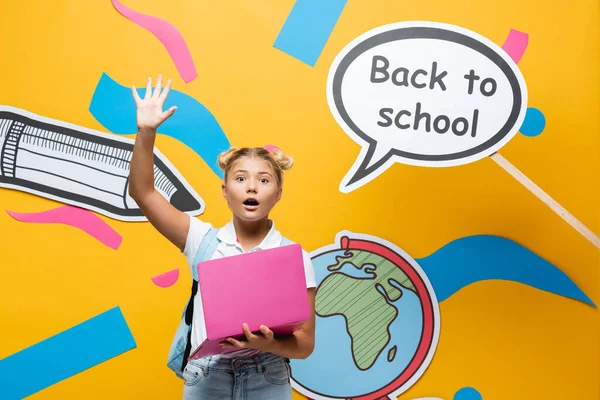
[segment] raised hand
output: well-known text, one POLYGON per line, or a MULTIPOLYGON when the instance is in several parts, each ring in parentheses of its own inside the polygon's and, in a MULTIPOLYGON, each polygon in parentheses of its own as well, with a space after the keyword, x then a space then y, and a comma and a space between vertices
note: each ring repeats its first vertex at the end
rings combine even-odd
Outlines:
POLYGON ((136 106, 136 117, 138 130, 151 130, 155 131, 161 124, 173 114, 177 107, 173 106, 163 112, 163 105, 169 93, 171 85, 170 78, 161 93, 162 75, 159 73, 154 90, 152 92, 152 78, 148 78, 145 95, 143 99, 138 96, 135 86, 132 86, 132 92, 136 106))

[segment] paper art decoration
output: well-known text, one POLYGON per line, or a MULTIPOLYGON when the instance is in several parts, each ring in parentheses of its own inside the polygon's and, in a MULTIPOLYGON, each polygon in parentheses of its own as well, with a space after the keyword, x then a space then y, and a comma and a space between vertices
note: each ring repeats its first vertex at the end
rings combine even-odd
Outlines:
POLYGON ((349 136, 362 146, 360 155, 340 185, 340 190, 346 194, 378 176, 395 162, 428 167, 447 167, 471 163, 494 153, 516 134, 524 118, 527 104, 527 87, 518 67, 502 49, 481 35, 453 25, 429 22, 402 22, 382 26, 367 32, 350 42, 338 55, 331 66, 327 84, 327 97, 331 111, 338 123, 349 136))
MULTIPOLYGON (((469 387, 465 387, 456 392, 452 400, 483 400, 482 396, 476 389, 469 387)), ((421 397, 419 398, 415 398, 410 400, 445 400, 438 397, 421 397)), ((315 399, 307 398, 309 400, 313 400, 315 399)))
POLYGON ((19 400, 117 356, 136 347, 136 343, 119 306, 105 312, 42 341, 0 360, 0 391, 4 400, 19 400), (39 373, 31 373, 37 364, 43 371, 39 373))
POLYGON ((318 59, 348 0, 330 0, 326 1, 318 0, 296 0, 292 9, 278 35, 273 46, 306 64, 313 67, 318 59))
MULTIPOLYGON (((502 47, 503 50, 512 58, 515 63, 519 62, 527 49, 529 37, 527 33, 521 32, 514 29, 511 29, 502 47)), ((526 136, 537 136, 542 132, 545 126, 545 118, 543 114, 540 110, 533 108, 528 108, 519 132, 526 136)))
POLYGON ((440 334, 440 318, 438 302, 434 290, 425 273, 411 257, 395 245, 375 237, 343 231, 337 234, 334 244, 325 246, 310 253, 314 265, 317 287, 315 303, 317 315, 314 352, 306 360, 291 360, 292 372, 292 385, 298 392, 312 399, 345 399, 378 400, 384 398, 394 399, 414 384, 426 370, 434 354, 440 334))
POLYGON ((452 241, 428 256, 416 260, 428 277, 440 302, 445 300, 466 286, 480 281, 493 279, 518 282, 544 291, 583 302, 591 306, 597 307, 592 301, 567 275, 554 265, 523 246, 509 239, 492 235, 476 235, 462 238, 452 241))
POLYGON ((22 213, 7 211, 8 214, 15 219, 22 222, 37 223, 55 223, 69 225, 79 229, 91 236, 112 249, 117 250, 122 242, 122 237, 112 228, 105 222, 95 214, 88 210, 68 205, 41 212, 29 213, 22 213))
POLYGON ((175 269, 170 271, 169 271, 151 278, 152 282, 156 285, 162 288, 166 288, 171 286, 175 284, 179 277, 179 269, 175 269))
POLYGON ((519 62, 523 56, 527 48, 529 38, 527 33, 522 32, 512 29, 511 29, 503 45, 502 44, 502 49, 512 58, 515 63, 519 62))
MULTIPOLYGON (((224 174, 218 166, 217 158, 220 153, 230 148, 230 143, 216 119, 210 111, 194 98, 172 88, 163 106, 165 110, 174 105, 178 107, 176 112, 159 127, 159 133, 175 138, 196 152, 212 170, 216 174, 223 180, 224 174)), ((116 134, 133 134, 137 133, 135 102, 133 98, 131 88, 119 84, 103 72, 98 83, 90 103, 89 110, 96 120, 108 130, 116 134)), ((137 90, 139 95, 143 98, 146 86, 137 90)))
MULTIPOLYGON (((8 106, 0 106, 0 187, 18 190, 83 208, 123 221, 143 221, 147 220, 128 192, 130 162, 135 140, 94 130, 42 116, 20 109, 8 106)), ((154 150, 154 181, 156 189, 177 209, 195 216, 201 214, 205 208, 204 201, 171 163, 159 150, 154 150)))
POLYGON ((407 390, 422 376, 432 359, 439 339, 441 323, 438 304, 468 285, 484 280, 499 279, 517 282, 554 294, 577 300, 594 307, 594 303, 559 269, 524 247, 508 239, 489 235, 465 237, 453 241, 426 257, 415 259, 394 244, 376 236, 342 231, 337 234, 334 243, 311 252, 317 286, 315 303, 317 317, 314 352, 306 360, 292 360, 292 386, 300 393, 312 399, 344 399, 365 400, 394 399, 407 390))
MULTIPOLYGON (((495 153, 489 157, 494 161, 530 191, 591 243, 600 250, 600 238, 551 197, 531 180, 527 177, 499 153, 495 153)), ((532 137, 538 135, 544 130, 546 121, 544 115, 540 110, 533 108, 528 108, 520 130, 523 135, 532 137)), ((528 36, 524 33, 513 30, 511 30, 508 37, 502 48, 517 62, 521 60, 522 55, 525 51, 528 41, 528 36)))
MULTIPOLYGON (((456 392, 452 400, 483 400, 481 395, 475 388, 469 387, 464 387, 456 392)), ((412 399, 413 400, 445 400, 437 397, 422 397, 424 398, 412 399)))
POLYGON ((153 34, 164 46, 168 52, 183 80, 188 83, 196 78, 197 74, 195 66, 189 50, 184 39, 178 30, 170 23, 162 19, 137 12, 125 6, 117 0, 112 0, 112 3, 119 13, 132 22, 144 28, 153 34))
POLYGON ((453 400, 483 400, 483 399, 481 395, 475 388, 469 387, 465 387, 456 392, 453 398, 453 400))
POLYGON ((546 123, 545 117, 543 113, 539 110, 535 108, 528 108, 527 110, 525 119, 521 127, 520 131, 523 135, 531 137, 537 136, 542 133, 545 127, 546 123))
MULTIPOLYGON (((338 187, 341 192, 349 193, 376 178, 396 162, 423 167, 450 167, 475 162, 488 156, 513 176, 595 246, 600 249, 600 238, 585 226, 497 152, 512 139, 522 126, 526 118, 528 93, 525 81, 515 61, 520 59, 526 47, 528 35, 512 30, 504 45, 508 52, 483 36, 459 26, 427 21, 410 21, 389 24, 375 28, 359 36, 346 45, 332 63, 327 80, 326 95, 333 117, 348 136, 361 146, 360 154, 338 187)), ((539 134, 544 124, 531 120, 531 114, 529 124, 533 123, 532 133, 539 134)))

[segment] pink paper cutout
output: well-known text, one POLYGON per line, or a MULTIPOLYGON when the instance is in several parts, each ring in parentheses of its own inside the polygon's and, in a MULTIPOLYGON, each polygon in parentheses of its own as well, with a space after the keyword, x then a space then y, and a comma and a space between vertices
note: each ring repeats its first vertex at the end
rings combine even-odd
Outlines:
POLYGON ((179 31, 170 23, 160 18, 143 14, 126 7, 117 0, 111 0, 114 6, 120 14, 134 23, 144 28, 152 33, 164 45, 173 61, 180 75, 186 83, 190 82, 197 77, 197 74, 193 60, 185 41, 179 31))
POLYGON ((528 45, 528 34, 526 33, 511 29, 502 47, 508 54, 512 58, 515 63, 518 63, 521 59, 528 45))
POLYGON ((175 284, 178 279, 179 275, 179 269, 175 269, 170 271, 169 271, 151 278, 154 284, 160 287, 165 288, 169 287, 175 284))
POLYGON ((58 223, 72 226, 81 230, 93 237, 112 249, 118 249, 122 241, 122 237, 112 228, 95 214, 88 210, 68 205, 41 212, 31 213, 21 213, 6 211, 10 216, 19 221, 33 223, 58 223))

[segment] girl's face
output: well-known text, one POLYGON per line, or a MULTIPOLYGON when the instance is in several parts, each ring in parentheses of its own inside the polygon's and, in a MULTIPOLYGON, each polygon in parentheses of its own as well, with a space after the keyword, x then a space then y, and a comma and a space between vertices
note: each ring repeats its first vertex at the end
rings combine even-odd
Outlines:
POLYGON ((222 187, 223 195, 234 215, 245 221, 256 221, 267 217, 270 211, 281 198, 282 190, 279 186, 275 175, 269 162, 261 159, 242 157, 236 161, 228 173, 227 179, 222 187))

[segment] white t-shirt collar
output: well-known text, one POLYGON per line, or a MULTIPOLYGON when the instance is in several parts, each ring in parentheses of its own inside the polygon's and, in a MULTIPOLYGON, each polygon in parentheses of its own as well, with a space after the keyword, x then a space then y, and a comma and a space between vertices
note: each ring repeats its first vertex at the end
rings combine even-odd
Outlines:
MULTIPOLYGON (((274 221, 271 221, 271 227, 269 231, 261 243, 249 251, 259 250, 263 250, 277 247, 281 244, 282 237, 279 231, 275 227, 274 221)), ((217 236, 219 240, 220 240, 226 244, 241 247, 237 240, 237 236, 233 222, 231 221, 221 228, 217 236)))

